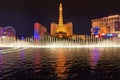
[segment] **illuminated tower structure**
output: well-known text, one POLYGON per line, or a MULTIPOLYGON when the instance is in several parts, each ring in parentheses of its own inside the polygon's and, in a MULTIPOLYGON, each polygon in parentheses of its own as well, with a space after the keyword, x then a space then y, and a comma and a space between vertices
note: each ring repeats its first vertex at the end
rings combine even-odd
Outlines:
POLYGON ((39 40, 44 38, 44 35, 47 31, 46 27, 45 27, 39 23, 36 22, 34 25, 34 38, 35 40, 39 40))
POLYGON ((40 24, 39 23, 35 23, 34 26, 34 38, 35 40, 39 40, 40 38, 40 32, 39 34, 40 30, 40 24))
POLYGON ((63 24, 63 19, 62 8, 62 4, 60 2, 59 11, 59 20, 57 32, 58 33, 62 32, 60 33, 66 33, 66 31, 63 24))
POLYGON ((63 11, 62 7, 62 3, 60 3, 59 10, 59 19, 58 24, 54 23, 51 23, 51 35, 61 38, 71 37, 73 34, 73 32, 72 25, 73 27, 72 22, 66 23, 68 24, 63 24, 63 16, 62 9, 63 11))

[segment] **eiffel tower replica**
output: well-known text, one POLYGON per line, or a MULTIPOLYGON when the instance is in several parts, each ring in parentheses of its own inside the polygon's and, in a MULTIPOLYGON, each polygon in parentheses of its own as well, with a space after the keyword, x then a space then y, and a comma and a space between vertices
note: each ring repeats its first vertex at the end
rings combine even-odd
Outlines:
POLYGON ((67 32, 65 27, 63 23, 63 18, 62 7, 62 3, 60 3, 59 10, 59 17, 58 28, 55 34, 56 34, 56 36, 60 38, 64 38, 67 37, 67 32))

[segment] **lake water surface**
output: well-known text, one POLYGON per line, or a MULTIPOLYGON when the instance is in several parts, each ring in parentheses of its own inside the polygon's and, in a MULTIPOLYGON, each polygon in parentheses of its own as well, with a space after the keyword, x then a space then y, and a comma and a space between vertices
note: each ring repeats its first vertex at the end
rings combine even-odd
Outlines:
MULTIPOLYGON (((120 48, 84 48, 74 49, 68 48, 64 49, 60 48, 59 49, 41 48, 30 48, 26 49, 23 49, 4 53, 0 52, 0 80, 120 80, 119 75, 120 77, 120 48)), ((7 48, 1 48, 0 50, 4 50, 7 48)))

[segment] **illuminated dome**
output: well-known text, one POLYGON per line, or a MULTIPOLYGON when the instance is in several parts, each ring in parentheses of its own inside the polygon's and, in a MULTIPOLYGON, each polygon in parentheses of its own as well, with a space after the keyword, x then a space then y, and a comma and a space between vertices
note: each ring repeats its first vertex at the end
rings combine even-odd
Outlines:
POLYGON ((16 35, 16 32, 14 28, 10 26, 6 26, 8 27, 5 27, 5 29, 10 31, 13 32, 14 35, 16 35))
POLYGON ((2 27, 0 27, 0 37, 4 36, 11 37, 15 37, 16 33, 14 28, 10 26, 8 26, 4 28, 2 27))

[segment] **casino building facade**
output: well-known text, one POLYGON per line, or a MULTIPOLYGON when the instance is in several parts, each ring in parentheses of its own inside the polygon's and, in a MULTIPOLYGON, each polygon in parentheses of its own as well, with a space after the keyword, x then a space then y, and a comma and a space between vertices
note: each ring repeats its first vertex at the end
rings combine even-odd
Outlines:
POLYGON ((112 36, 113 34, 120 35, 120 15, 111 15, 111 16, 100 18, 91 20, 92 25, 91 32, 92 35, 107 35, 108 34, 112 36))

